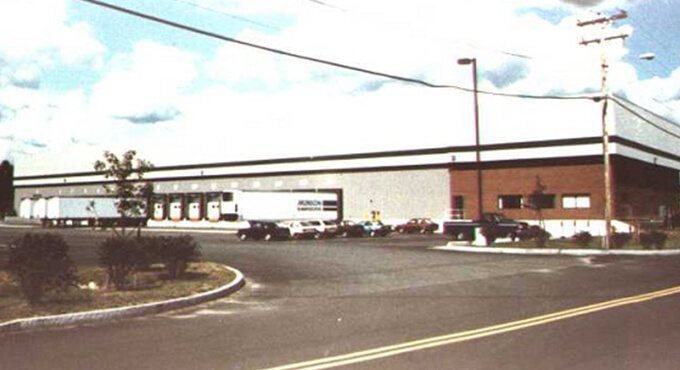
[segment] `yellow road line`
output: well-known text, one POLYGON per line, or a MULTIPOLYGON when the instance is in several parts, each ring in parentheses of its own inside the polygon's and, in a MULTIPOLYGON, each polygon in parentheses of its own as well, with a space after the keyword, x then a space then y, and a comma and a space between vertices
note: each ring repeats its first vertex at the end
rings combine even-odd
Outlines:
POLYGON ((622 306, 635 304, 676 294, 680 294, 680 286, 672 288, 595 304, 521 320, 463 332, 429 338, 388 346, 371 349, 342 355, 275 367, 267 370, 284 370, 303 369, 307 370, 318 369, 324 369, 358 363, 441 346, 467 341, 514 331, 589 314, 622 306))

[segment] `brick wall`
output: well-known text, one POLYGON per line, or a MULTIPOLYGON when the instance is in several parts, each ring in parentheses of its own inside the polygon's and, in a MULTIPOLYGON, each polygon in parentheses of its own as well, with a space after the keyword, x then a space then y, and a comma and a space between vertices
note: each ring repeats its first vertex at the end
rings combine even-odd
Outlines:
MULTIPOLYGON (((577 220, 602 219, 604 206, 604 185, 603 166, 600 158, 589 157, 569 160, 546 160, 526 162, 502 162, 484 165, 482 172, 483 196, 484 200, 483 205, 484 212, 500 212, 511 218, 524 219, 538 219, 538 213, 529 207, 531 196, 540 186, 543 193, 553 200, 555 207, 542 209, 543 217, 547 219, 572 219, 577 220), (522 208, 501 207, 498 200, 503 196, 522 196, 522 208), (575 207, 576 198, 578 198, 578 208, 575 207)), ((670 211, 677 211, 678 199, 678 171, 648 164, 639 161, 613 156, 612 161, 613 196, 614 218, 645 218, 658 216, 660 206, 665 205, 670 211)), ((464 199, 464 218, 475 218, 477 214, 477 170, 469 165, 457 165, 450 170, 450 185, 452 196, 461 195, 464 199)))

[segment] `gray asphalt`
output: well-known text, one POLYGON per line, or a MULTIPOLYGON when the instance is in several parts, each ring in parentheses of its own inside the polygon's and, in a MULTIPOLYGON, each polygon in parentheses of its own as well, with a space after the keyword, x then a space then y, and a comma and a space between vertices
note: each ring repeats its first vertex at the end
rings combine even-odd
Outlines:
MULTIPOLYGON (((231 297, 190 309, 137 319, 75 327, 0 335, 2 369, 259 369, 332 356, 490 326, 676 286, 680 280, 680 257, 592 258, 471 255, 429 250, 430 246, 444 244, 442 236, 391 236, 386 238, 264 243, 237 242, 233 236, 197 234, 205 259, 227 264, 244 272, 248 285, 231 297)), ((677 295, 489 337, 350 365, 346 368, 565 369, 638 369, 675 369, 680 361, 680 313, 677 295)), ((96 261, 94 242, 107 234, 82 231, 64 231, 75 259, 84 264, 96 261)), ((0 229, 0 243, 11 237, 10 232, 0 229)))

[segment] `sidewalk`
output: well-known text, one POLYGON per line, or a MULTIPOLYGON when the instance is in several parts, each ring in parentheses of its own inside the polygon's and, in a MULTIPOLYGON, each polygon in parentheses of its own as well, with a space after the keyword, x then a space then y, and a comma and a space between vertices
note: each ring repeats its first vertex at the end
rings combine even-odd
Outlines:
POLYGON ((434 247, 431 249, 465 253, 480 253, 503 254, 534 255, 555 255, 578 256, 599 256, 603 255, 626 256, 661 256, 680 255, 680 249, 656 250, 633 250, 611 249, 607 250, 601 249, 580 249, 566 248, 562 249, 550 248, 521 248, 503 247, 502 244, 490 247, 486 246, 469 246, 467 242, 449 242, 447 245, 434 247))

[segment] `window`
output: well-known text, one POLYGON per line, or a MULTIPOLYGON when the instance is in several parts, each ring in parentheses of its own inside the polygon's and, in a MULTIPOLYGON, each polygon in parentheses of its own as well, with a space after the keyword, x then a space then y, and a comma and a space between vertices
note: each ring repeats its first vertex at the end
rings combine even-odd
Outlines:
POLYGON ((562 207, 565 209, 586 209, 590 208, 590 194, 577 194, 575 195, 564 195, 562 198, 562 207))
POLYGON ((538 209, 554 209, 556 204, 555 200, 556 198, 554 194, 534 194, 529 197, 529 203, 531 208, 538 209))
POLYGON ((464 197, 460 195, 453 195, 451 201, 451 206, 452 204, 451 213, 451 217, 454 219, 460 219, 464 218, 464 197))
POLYGON ((498 209, 521 209, 523 202, 523 195, 500 195, 498 198, 498 209))

